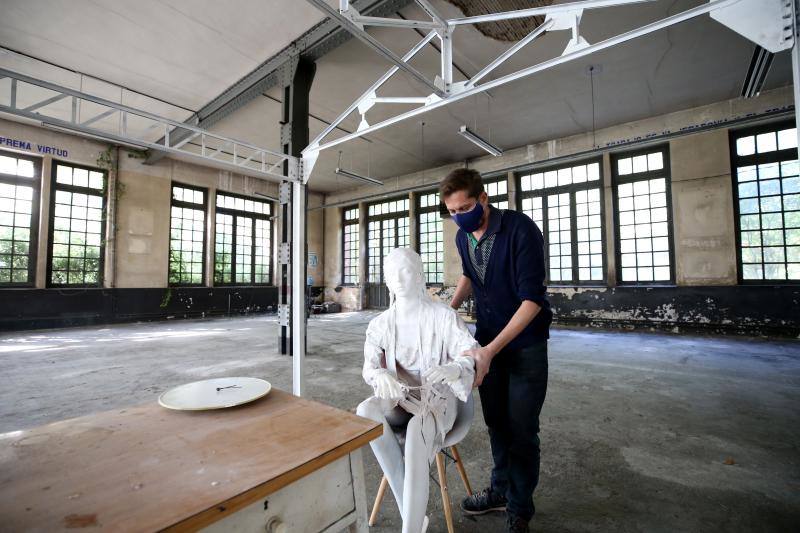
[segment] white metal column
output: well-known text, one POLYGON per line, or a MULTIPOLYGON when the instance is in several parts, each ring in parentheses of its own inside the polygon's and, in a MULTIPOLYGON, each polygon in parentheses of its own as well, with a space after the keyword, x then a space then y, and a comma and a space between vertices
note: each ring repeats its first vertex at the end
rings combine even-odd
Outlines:
POLYGON ((306 279, 306 186, 296 180, 292 183, 291 206, 292 217, 291 238, 292 244, 291 265, 292 263, 290 284, 291 296, 291 336, 293 372, 293 394, 303 397, 305 386, 306 319, 306 295, 305 291, 306 279))

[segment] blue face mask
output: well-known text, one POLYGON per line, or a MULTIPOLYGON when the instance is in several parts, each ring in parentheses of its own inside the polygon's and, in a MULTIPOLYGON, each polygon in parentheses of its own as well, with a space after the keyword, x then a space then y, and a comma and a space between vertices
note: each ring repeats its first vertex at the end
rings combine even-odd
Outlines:
POLYGON ((484 210, 481 203, 477 202, 474 208, 469 211, 464 213, 454 214, 452 217, 454 221, 459 227, 459 228, 468 233, 471 233, 479 229, 484 214, 484 210))

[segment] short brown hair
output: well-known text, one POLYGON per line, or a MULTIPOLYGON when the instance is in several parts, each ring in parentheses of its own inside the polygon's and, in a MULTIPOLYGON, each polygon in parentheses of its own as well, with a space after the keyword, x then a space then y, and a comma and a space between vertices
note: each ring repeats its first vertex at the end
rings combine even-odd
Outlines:
POLYGON ((460 168, 452 171, 440 182, 439 189, 441 198, 445 199, 455 192, 463 190, 467 192, 468 197, 473 197, 477 199, 484 191, 481 175, 478 171, 472 169, 460 168))

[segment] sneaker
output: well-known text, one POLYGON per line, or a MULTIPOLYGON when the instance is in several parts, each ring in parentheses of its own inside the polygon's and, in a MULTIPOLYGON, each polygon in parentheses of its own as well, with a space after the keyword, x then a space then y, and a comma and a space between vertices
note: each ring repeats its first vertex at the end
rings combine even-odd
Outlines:
POLYGON ((507 518, 507 524, 506 529, 507 533, 529 533, 529 521, 517 516, 509 514, 507 518))
POLYGON ((506 510, 506 505, 507 501, 505 496, 493 491, 491 488, 487 488, 464 499, 461 504, 461 508, 463 512, 469 515, 480 515, 491 512, 496 511, 502 512, 506 510))

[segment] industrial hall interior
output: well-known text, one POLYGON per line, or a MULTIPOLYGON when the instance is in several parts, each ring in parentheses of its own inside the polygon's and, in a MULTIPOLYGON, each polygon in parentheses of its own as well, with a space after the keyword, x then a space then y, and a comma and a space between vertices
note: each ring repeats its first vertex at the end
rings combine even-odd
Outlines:
POLYGON ((0 532, 477 533, 796 532, 800 519, 800 0, 5 0, 0 4, 0 532))

